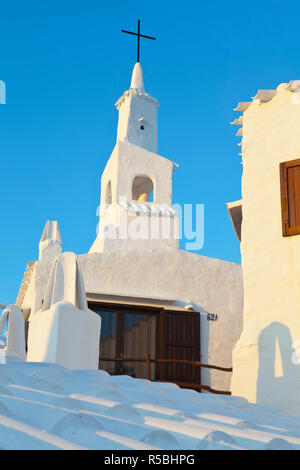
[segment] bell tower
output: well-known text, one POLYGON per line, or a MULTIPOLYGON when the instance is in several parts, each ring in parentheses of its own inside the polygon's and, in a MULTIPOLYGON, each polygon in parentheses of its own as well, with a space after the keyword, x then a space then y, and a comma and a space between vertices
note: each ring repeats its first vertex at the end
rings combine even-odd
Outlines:
POLYGON ((101 178, 101 200, 99 213, 100 217, 97 237, 89 252, 97 252, 136 249, 148 249, 168 247, 178 247, 178 219, 176 211, 172 207, 172 177, 176 164, 169 160, 157 154, 157 115, 158 101, 145 92, 141 63, 137 62, 134 67, 129 90, 125 91, 116 104, 119 114, 116 145, 108 161, 101 178))

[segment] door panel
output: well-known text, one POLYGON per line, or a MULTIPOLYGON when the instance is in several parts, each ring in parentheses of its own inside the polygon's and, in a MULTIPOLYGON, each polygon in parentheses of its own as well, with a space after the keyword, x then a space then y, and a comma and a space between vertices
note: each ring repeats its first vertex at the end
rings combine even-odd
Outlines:
MULTIPOLYGON (((106 311, 96 311, 96 313, 100 315, 101 319, 101 327, 100 350, 100 357, 118 357, 118 325, 118 318, 116 312, 106 311)), ((112 375, 119 374, 120 364, 112 361, 99 361, 99 369, 103 369, 112 375)))
MULTIPOLYGON (((125 357, 132 358, 145 358, 148 353, 150 357, 154 359, 156 357, 155 353, 156 349, 156 315, 147 314, 129 313, 125 312, 124 314, 123 345, 124 343, 123 349, 125 357)), ((146 363, 136 362, 125 363, 124 364, 124 373, 133 376, 133 377, 146 378, 147 375, 146 370, 146 363)), ((151 379, 155 379, 155 364, 151 364, 151 379)))
MULTIPOLYGON (((89 308, 101 316, 100 357, 121 358, 136 358, 145 359, 148 353, 152 359, 156 359, 156 326, 157 318, 156 311, 142 311, 135 309, 127 309, 122 306, 117 306, 113 309, 102 309, 100 304, 89 304, 89 308)), ((99 368, 106 371, 112 375, 124 374, 139 378, 147 378, 146 363, 141 362, 105 361, 99 360, 99 368)), ((155 363, 151 364, 151 379, 155 379, 155 363)))
MULTIPOLYGON (((164 311, 162 314, 162 335, 163 345, 162 349, 163 353, 163 358, 168 359, 175 359, 196 361, 200 361, 200 313, 176 311, 164 311)), ((188 364, 167 364, 160 368, 160 379, 174 381, 183 382, 200 383, 200 368, 188 364)))

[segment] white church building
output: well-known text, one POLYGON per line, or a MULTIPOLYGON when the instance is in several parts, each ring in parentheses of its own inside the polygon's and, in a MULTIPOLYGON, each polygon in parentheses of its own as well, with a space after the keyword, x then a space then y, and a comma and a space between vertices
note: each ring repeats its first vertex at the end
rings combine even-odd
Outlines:
MULTIPOLYGON (((141 65, 138 61, 134 67, 130 87, 116 103, 119 114, 116 144, 104 170, 101 180, 100 220, 98 234, 93 244, 84 255, 62 254, 62 242, 57 221, 47 221, 40 243, 38 260, 29 262, 21 285, 16 303, 23 313, 27 332, 27 360, 55 362, 75 368, 99 367, 113 374, 125 374, 141 378, 147 378, 146 363, 137 361, 133 362, 125 359, 140 358, 189 360, 228 368, 232 368, 232 351, 242 331, 243 287, 241 265, 207 257, 180 249, 178 238, 180 217, 172 205, 172 182, 177 165, 167 158, 158 154, 157 131, 158 101, 145 91, 141 65), (91 344, 94 349, 83 357, 91 344), (69 352, 63 352, 69 346, 69 352)), ((151 380, 171 381, 183 386, 201 389, 200 384, 221 391, 230 391, 231 373, 218 370, 209 370, 185 364, 164 364, 151 362, 151 380)), ((180 179, 180 169, 175 176, 180 179)))

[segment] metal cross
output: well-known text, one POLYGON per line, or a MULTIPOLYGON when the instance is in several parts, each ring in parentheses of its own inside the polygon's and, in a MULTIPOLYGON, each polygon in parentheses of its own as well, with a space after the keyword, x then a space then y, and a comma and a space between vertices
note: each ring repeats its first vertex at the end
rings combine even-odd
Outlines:
POLYGON ((137 36, 137 62, 139 62, 140 56, 140 37, 145 38, 153 40, 157 39, 156 38, 144 35, 143 36, 140 32, 140 20, 138 20, 138 31, 137 33, 124 30, 121 30, 121 32, 122 32, 133 35, 137 36))

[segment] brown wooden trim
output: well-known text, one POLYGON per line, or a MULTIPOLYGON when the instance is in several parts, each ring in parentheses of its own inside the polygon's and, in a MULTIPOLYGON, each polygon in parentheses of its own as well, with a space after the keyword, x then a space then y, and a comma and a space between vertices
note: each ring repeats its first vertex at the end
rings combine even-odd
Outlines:
POLYGON ((152 362, 171 363, 183 364, 192 365, 196 367, 212 369, 218 370, 226 372, 231 372, 233 371, 232 367, 228 368, 217 366, 205 364, 195 361, 186 360, 170 359, 159 359, 157 360, 151 360, 152 362))
POLYGON ((149 361, 151 363, 172 364, 170 363, 191 365, 195 367, 213 369, 226 372, 233 372, 233 367, 227 368, 213 365, 205 364, 195 361, 188 360, 170 359, 157 359, 147 358, 148 354, 147 354, 146 358, 137 358, 105 357, 101 357, 100 360, 103 361, 109 361, 107 362, 113 361, 118 362, 116 361, 125 362, 145 362, 149 361))
MULTIPOLYGON (((156 357, 157 359, 162 358, 164 353, 163 348, 163 319, 164 309, 160 309, 160 311, 157 317, 157 321, 156 326, 157 330, 156 339, 156 357)), ((159 379, 164 376, 163 375, 164 371, 163 372, 164 366, 160 363, 158 363, 155 368, 155 379, 159 379)))
MULTIPOLYGON (((296 207, 295 205, 299 204, 300 198, 300 194, 295 194, 293 185, 289 186, 289 180, 287 170, 294 167, 300 166, 300 159, 296 159, 289 161, 280 163, 280 179, 281 201, 282 232, 282 237, 292 236, 300 234, 300 226, 296 226, 296 207)), ((291 173, 291 180, 295 176, 291 173)))
POLYGON ((231 395, 231 393, 230 391, 226 391, 216 390, 208 386, 199 384, 192 384, 188 382, 182 382, 172 381, 162 380, 164 381, 158 380, 157 382, 175 383, 177 385, 180 387, 185 388, 191 388, 201 390, 205 390, 211 393, 218 394, 231 395))
MULTIPOLYGON (((199 352, 198 361, 201 361, 201 356, 202 358, 201 351, 201 317, 199 313, 198 326, 196 332, 196 340, 198 345, 199 343, 199 352)), ((199 372, 199 381, 201 384, 202 378, 202 371, 200 367, 199 372)))
POLYGON ((149 380, 151 380, 151 360, 150 355, 148 352, 146 355, 146 378, 149 380))
POLYGON ((299 166, 300 164, 300 158, 298 159, 292 160, 281 163, 281 164, 285 166, 285 168, 289 168, 295 166, 299 166))
POLYGON ((160 314, 165 312, 170 313, 177 313, 182 315, 191 316, 200 315, 200 312, 194 312, 183 310, 177 310, 166 308, 150 306, 142 306, 133 304, 128 304, 110 303, 99 301, 88 301, 88 308, 92 309, 94 308, 97 310, 113 311, 114 312, 123 310, 127 312, 138 313, 151 313, 160 314))
MULTIPOLYGON (((124 326, 124 320, 123 316, 116 312, 116 354, 119 359, 123 353, 124 347, 123 336, 122 334, 124 326)), ((116 367, 116 373, 119 374, 123 374, 124 370, 124 366, 123 362, 117 362, 116 367)))
POLYGON ((280 163, 280 176, 281 198, 281 204, 282 226, 282 234, 284 237, 287 236, 286 228, 288 224, 288 205, 287 184, 285 164, 285 163, 280 163))
POLYGON ((88 301, 88 306, 92 311, 94 307, 96 310, 115 311, 130 311, 133 313, 141 313, 150 312, 154 313, 159 314, 161 310, 161 307, 144 306, 127 304, 126 305, 117 303, 113 303, 109 302, 110 303, 99 301, 88 301))

